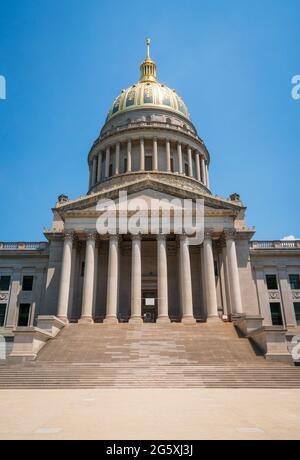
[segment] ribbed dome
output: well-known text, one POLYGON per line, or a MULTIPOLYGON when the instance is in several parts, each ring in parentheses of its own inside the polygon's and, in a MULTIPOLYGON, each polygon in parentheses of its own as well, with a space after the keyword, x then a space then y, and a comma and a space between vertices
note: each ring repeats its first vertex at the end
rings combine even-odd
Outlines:
POLYGON ((156 81, 156 66, 150 57, 150 39, 147 39, 147 55, 145 61, 140 65, 141 77, 139 82, 131 86, 127 90, 123 90, 114 102, 107 116, 107 121, 114 116, 121 113, 139 108, 162 108, 170 111, 174 111, 190 119, 188 110, 182 99, 177 95, 175 90, 173 90, 166 86, 156 81))
POLYGON ((158 107, 179 113, 189 119, 189 112, 183 100, 177 95, 175 91, 164 85, 157 82, 146 82, 144 83, 140 82, 133 85, 126 90, 123 90, 114 102, 108 114, 107 120, 119 113, 139 108, 147 108, 158 107))

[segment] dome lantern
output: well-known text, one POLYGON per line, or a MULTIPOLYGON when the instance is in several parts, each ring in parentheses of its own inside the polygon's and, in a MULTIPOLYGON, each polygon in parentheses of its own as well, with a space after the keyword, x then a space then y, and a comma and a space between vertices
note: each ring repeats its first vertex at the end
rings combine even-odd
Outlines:
POLYGON ((155 62, 151 60, 150 55, 150 45, 151 41, 149 37, 146 40, 147 49, 147 53, 145 61, 141 64, 140 68, 141 72, 140 82, 156 82, 156 66, 155 62))

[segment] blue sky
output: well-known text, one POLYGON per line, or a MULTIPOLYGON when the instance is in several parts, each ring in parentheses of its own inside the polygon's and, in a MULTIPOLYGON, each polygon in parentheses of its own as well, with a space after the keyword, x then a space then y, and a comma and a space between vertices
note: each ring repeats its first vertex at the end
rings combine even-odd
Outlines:
POLYGON ((64 193, 73 198, 86 193, 88 181, 87 154, 105 119, 108 108, 119 91, 138 80, 140 63, 145 55, 144 39, 148 34, 152 39, 152 56, 157 63, 159 80, 176 89, 188 106, 200 136, 204 139, 211 154, 210 178, 214 194, 226 197, 233 192, 238 192, 247 208, 248 224, 257 228, 256 239, 278 239, 291 234, 300 236, 299 190, 300 152, 300 100, 296 101, 291 98, 291 77, 300 73, 300 45, 299 0, 213 0, 209 1, 191 0, 112 1, 96 0, 0 0, 0 75, 5 76, 7 84, 7 101, 0 100, 0 192, 1 208, 0 241, 43 240, 43 227, 51 224, 51 210, 59 194, 64 193))

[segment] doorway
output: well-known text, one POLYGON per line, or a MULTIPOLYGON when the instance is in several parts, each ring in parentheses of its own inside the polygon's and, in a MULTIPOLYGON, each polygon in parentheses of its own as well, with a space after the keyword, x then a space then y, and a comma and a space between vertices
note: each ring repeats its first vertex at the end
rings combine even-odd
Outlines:
POLYGON ((142 316, 144 323, 155 323, 157 318, 158 313, 157 308, 158 310, 157 303, 157 295, 156 291, 150 290, 152 291, 143 291, 142 300, 142 316))

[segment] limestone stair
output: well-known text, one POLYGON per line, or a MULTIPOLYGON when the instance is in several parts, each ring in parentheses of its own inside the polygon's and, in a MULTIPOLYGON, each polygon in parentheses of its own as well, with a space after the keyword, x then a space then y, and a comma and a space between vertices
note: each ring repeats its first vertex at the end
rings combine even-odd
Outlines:
POLYGON ((46 345, 35 362, 23 364, 0 366, 0 389, 82 388, 300 388, 300 369, 286 364, 267 362, 259 351, 253 348, 247 338, 240 338, 232 323, 215 322, 192 325, 174 323, 170 324, 120 324, 116 325, 102 324, 84 325, 72 324, 64 328, 60 335, 46 345))

